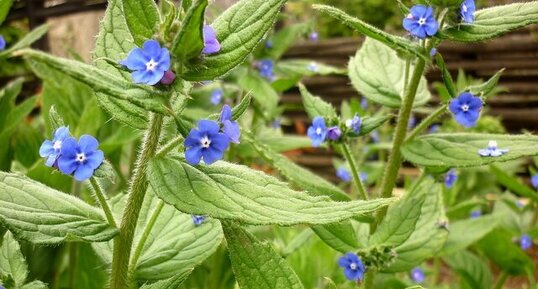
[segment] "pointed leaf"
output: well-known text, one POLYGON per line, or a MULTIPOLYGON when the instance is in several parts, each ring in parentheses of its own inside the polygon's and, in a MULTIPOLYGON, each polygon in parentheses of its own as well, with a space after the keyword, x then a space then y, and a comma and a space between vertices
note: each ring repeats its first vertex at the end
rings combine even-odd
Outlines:
POLYGON ((10 275, 14 282, 17 288, 21 286, 25 283, 28 273, 28 266, 23 255, 22 254, 19 243, 14 238, 11 232, 8 231, 4 236, 1 244, 0 251, 0 275, 6 276, 10 275))
POLYGON ((486 97, 495 89, 500 78, 505 69, 503 68, 493 75, 489 80, 482 84, 468 87, 469 90, 472 94, 486 97))
POLYGON ((461 278, 461 283, 467 286, 462 288, 487 289, 491 288, 491 284, 493 284, 493 279, 488 264, 476 255, 467 251, 456 251, 442 258, 461 278))
POLYGON ((450 224, 449 232, 447 240, 440 254, 446 255, 450 255, 464 249, 482 238, 496 228, 499 224, 499 220, 497 216, 490 215, 472 219, 460 220, 450 224))
POLYGON ((0 2, 0 25, 3 23, 12 5, 13 1, 14 0, 3 0, 1 1, 0 2))
POLYGON ((491 165, 490 170, 493 174, 495 176, 495 180, 500 184, 505 187, 510 191, 515 194, 528 198, 532 199, 538 203, 538 194, 537 192, 521 182, 519 179, 507 173, 502 169, 495 165, 491 165))
POLYGON ((175 39, 171 49, 171 53, 178 58, 183 61, 199 56, 204 47, 204 43, 203 30, 205 11, 208 4, 208 0, 198 0, 190 7, 184 19, 180 30, 175 39))
POLYGON ((344 253, 352 251, 356 251, 360 246, 357 238, 355 230, 350 220, 342 222, 323 225, 311 226, 312 230, 318 235, 323 242, 330 246, 334 249, 340 252, 344 253))
POLYGON ((321 116, 325 118, 336 118, 337 116, 336 111, 332 105, 326 102, 319 97, 311 94, 302 83, 298 84, 302 96, 303 104, 307 113, 310 118, 313 118, 317 116, 321 116))
POLYGON ((125 20, 130 31, 134 38, 135 43, 139 46, 143 44, 145 40, 153 39, 157 31, 158 25, 160 21, 160 17, 157 6, 154 0, 123 0, 123 9, 125 17, 125 20))
POLYGON ((48 25, 44 24, 34 29, 27 34, 25 36, 12 46, 7 49, 0 52, 0 58, 4 56, 8 55, 18 50, 29 47, 32 44, 38 40, 46 34, 48 30, 48 25))
POLYGON ((238 81, 239 86, 245 91, 251 93, 255 101, 262 107, 264 111, 268 116, 272 116, 275 112, 278 105, 279 100, 279 96, 276 92, 271 86, 269 82, 257 74, 252 71, 250 71, 242 76, 238 81))
POLYGON ((185 271, 184 273, 178 274, 168 279, 159 281, 155 283, 142 286, 141 289, 175 289, 179 288, 182 283, 186 280, 192 271, 193 270, 188 270, 190 271, 185 271))
POLYGON ((150 163, 148 174, 148 180, 158 196, 166 202, 173 205, 180 211, 192 214, 205 215, 220 219, 231 219, 240 221, 244 223, 261 225, 266 224, 292 225, 297 224, 324 224, 337 222, 348 219, 354 216, 368 214, 391 203, 393 199, 386 199, 367 201, 335 202, 326 197, 314 197, 302 192, 292 190, 284 183, 261 172, 253 170, 243 166, 220 161, 209 166, 205 165, 191 166, 181 156, 174 155, 166 158, 162 157, 155 158, 150 163))

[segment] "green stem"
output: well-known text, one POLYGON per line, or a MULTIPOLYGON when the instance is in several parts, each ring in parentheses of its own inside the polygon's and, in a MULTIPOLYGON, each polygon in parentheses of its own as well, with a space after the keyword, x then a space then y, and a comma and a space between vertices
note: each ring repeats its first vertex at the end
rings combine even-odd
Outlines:
POLYGON ((508 273, 506 271, 502 271, 501 275, 498 277, 497 281, 494 286, 493 289, 502 289, 504 284, 508 278, 508 273))
POLYGON ((104 212, 106 217, 109 224, 115 228, 117 228, 117 226, 113 215, 102 188, 98 181, 97 181, 95 177, 91 177, 90 180, 91 185, 96 196, 100 204, 100 205, 104 212))
POLYGON ((175 148, 180 145, 184 138, 180 135, 177 136, 171 140, 166 144, 159 148, 157 152, 156 151, 156 156, 163 156, 167 154, 175 148))
POLYGON ((421 133, 427 129, 439 116, 446 112, 448 105, 444 104, 436 110, 420 123, 414 130, 409 133, 405 141, 406 142, 407 142, 411 141, 421 133))
POLYGON ((409 77, 410 67, 411 61, 410 59, 406 59, 405 66, 404 82, 404 86, 403 91, 405 92, 407 89, 409 77))
POLYGON ((341 148, 348 163, 350 167, 353 179, 355 184, 357 188, 361 199, 366 200, 368 199, 368 197, 365 189, 359 176, 358 169, 355 158, 353 156, 350 149, 348 144, 346 143, 345 143, 341 145, 341 148))
POLYGON ((375 276, 375 271, 371 270, 369 272, 368 270, 363 281, 360 287, 362 289, 373 289, 373 283, 375 276))
POLYGON ((158 114, 153 114, 150 118, 150 125, 146 132, 142 146, 142 151, 138 158, 137 164, 133 174, 132 181, 128 193, 129 197, 126 206, 124 210, 119 232, 114 241, 112 268, 110 287, 112 289, 123 289, 128 288, 129 281, 128 268, 134 235, 140 211, 146 192, 148 185, 146 178, 146 172, 149 161, 153 158, 158 145, 163 123, 163 116, 158 114))
POLYGON ((143 231, 142 236, 136 247, 132 257, 129 272, 132 274, 136 269, 137 264, 140 257, 143 249, 152 229, 164 206, 164 202, 159 199, 159 201, 143 231))
POLYGON ((437 285, 439 281, 440 272, 441 266, 441 259, 438 257, 437 256, 434 260, 434 264, 433 266, 434 270, 432 280, 432 285, 437 285))

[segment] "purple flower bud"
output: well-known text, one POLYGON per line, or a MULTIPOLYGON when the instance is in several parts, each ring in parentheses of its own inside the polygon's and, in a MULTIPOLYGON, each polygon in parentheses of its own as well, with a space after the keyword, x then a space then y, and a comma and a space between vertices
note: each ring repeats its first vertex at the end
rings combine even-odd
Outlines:
POLYGON ((319 40, 319 33, 315 31, 314 31, 310 33, 309 37, 310 41, 314 42, 318 42, 319 40))
POLYGON ((330 140, 334 140, 335 141, 339 139, 340 139, 342 133, 341 132, 340 128, 336 126, 328 128, 327 132, 327 136, 330 140))
POLYGON ((529 235, 525 234, 526 235, 521 236, 520 241, 519 239, 520 246, 522 250, 527 250, 531 248, 533 243, 533 241, 531 237, 529 235))
POLYGON ((169 70, 165 72, 163 77, 160 81, 161 83, 165 85, 169 85, 173 83, 176 77, 176 75, 170 70, 169 70))

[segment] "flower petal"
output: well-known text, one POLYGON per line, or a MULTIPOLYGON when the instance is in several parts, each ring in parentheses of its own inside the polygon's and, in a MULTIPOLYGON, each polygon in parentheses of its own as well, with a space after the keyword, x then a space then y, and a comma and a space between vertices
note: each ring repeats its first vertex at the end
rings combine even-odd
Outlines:
POLYGON ((58 167, 61 172, 65 174, 70 175, 78 168, 79 164, 74 157, 68 157, 64 155, 62 155, 58 160, 58 167))
POLYGON ((96 150, 90 154, 86 155, 87 161, 85 165, 87 165, 91 168, 95 170, 96 169, 103 163, 104 159, 104 155, 103 151, 99 150, 96 150))
POLYGON ((82 135, 79 140, 78 144, 80 148, 80 151, 86 154, 93 152, 98 149, 99 143, 93 136, 89 135, 82 135))
POLYGON ((239 143, 240 135, 240 128, 237 122, 233 122, 229 120, 227 120, 223 122, 223 132, 230 140, 231 141, 235 143, 239 143))
POLYGON ((154 40, 148 40, 144 42, 143 47, 144 53, 148 58, 152 58, 155 60, 159 58, 159 56, 161 49, 160 43, 154 40))
POLYGON ((206 120, 200 120, 197 124, 201 134, 206 134, 204 133, 213 134, 217 134, 220 129, 219 125, 214 121, 206 120))
POLYGON ((125 66, 130 70, 134 71, 139 70, 145 70, 146 68, 146 64, 150 59, 145 56, 143 50, 139 48, 133 48, 129 53, 126 59, 121 61, 120 60, 120 64, 125 66))
POLYGON ((219 150, 216 148, 212 146, 211 146, 203 151, 203 159, 205 163, 209 165, 213 163, 218 160, 222 159, 223 155, 223 151, 219 150))
POLYGON ((45 140, 42 144, 39 150, 39 155, 42 157, 46 157, 50 155, 55 153, 55 149, 53 147, 53 142, 49 140, 45 140))
POLYGON ((195 146, 193 146, 185 151, 185 158, 188 163, 192 165, 198 165, 202 157, 202 151, 201 147, 195 146))
POLYGON ((74 177, 77 181, 84 181, 88 179, 93 175, 94 171, 91 167, 86 164, 82 164, 84 165, 81 165, 75 170, 74 177))
POLYGON ((61 151, 61 155, 70 158, 74 159, 79 151, 79 146, 75 138, 69 137, 63 141, 61 151))
POLYGON ((222 109, 221 111, 220 118, 220 122, 223 122, 227 120, 231 120, 232 116, 232 111, 230 106, 226 104, 225 104, 222 109))

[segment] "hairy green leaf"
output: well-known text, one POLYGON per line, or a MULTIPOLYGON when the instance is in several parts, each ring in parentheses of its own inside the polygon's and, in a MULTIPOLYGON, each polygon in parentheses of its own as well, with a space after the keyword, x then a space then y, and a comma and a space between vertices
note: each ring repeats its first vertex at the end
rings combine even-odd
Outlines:
POLYGON ((332 66, 310 60, 306 60, 296 59, 289 60, 285 59, 287 60, 282 60, 275 63, 275 69, 274 67, 275 73, 290 76, 307 76, 320 75, 341 74, 345 74, 346 70, 332 66))
POLYGON ((186 213, 211 216, 220 219, 231 219, 254 225, 273 224, 287 225, 302 224, 325 224, 337 222, 348 219, 354 216, 368 214, 391 203, 393 199, 384 199, 368 201, 335 202, 324 196, 314 197, 302 192, 292 190, 284 183, 273 177, 247 167, 220 161, 209 166, 205 165, 192 166, 185 162, 184 158, 177 155, 173 155, 166 158, 160 157, 153 159, 150 163, 148 170, 148 180, 158 196, 166 202, 173 205, 179 210, 186 213))
POLYGON ((98 242, 110 240, 116 235, 117 230, 109 225, 100 211, 77 198, 52 189, 20 175, 0 172, 0 221, 18 237, 33 243, 44 244, 55 244, 65 241, 77 241, 98 242))
POLYGON ((211 80, 224 75, 231 70, 242 63, 266 34, 276 20, 282 6, 287 0, 241 0, 227 10, 220 16, 215 21, 212 25, 216 32, 217 38, 221 45, 221 49, 218 53, 206 56, 202 59, 200 63, 189 67, 187 72, 182 76, 187 80, 194 81, 211 80))
POLYGON ((28 267, 24 257, 21 252, 19 243, 14 238, 11 232, 8 231, 4 236, 1 244, 0 251, 0 275, 6 276, 10 275, 14 282, 17 288, 21 286, 25 283, 28 273, 28 267))
POLYGON ((251 234, 239 226, 230 222, 226 222, 223 227, 227 242, 233 269, 237 281, 241 289, 302 289, 304 288, 299 278, 287 262, 280 256, 274 250, 270 245, 259 241, 251 234))
POLYGON ((264 79, 256 73, 249 72, 242 76, 238 81, 239 86, 245 91, 251 93, 255 101, 263 108, 263 112, 269 117, 275 113, 279 100, 279 96, 274 89, 273 89, 268 81, 264 79))
POLYGON ((338 251, 344 253, 357 250, 360 246, 357 238, 355 230, 350 220, 342 222, 323 225, 311 226, 312 230, 328 245, 338 251))
POLYGON ((48 289, 48 286, 44 283, 40 281, 33 281, 33 282, 26 284, 25 285, 20 287, 22 289, 48 289))
POLYGON ((287 25, 274 34, 270 39, 272 43, 272 47, 264 52, 272 59, 277 60, 281 58, 284 54, 297 40, 301 39, 304 34, 310 29, 310 23, 299 23, 297 24, 287 25))
POLYGON ((490 215, 484 216, 474 219, 459 220, 450 224, 450 229, 447 240, 441 254, 445 255, 449 255, 462 250, 479 240, 497 227, 499 223, 499 219, 495 216, 490 215))
MULTIPOLYGON (((350 59, 348 67, 349 71, 349 77, 354 87, 367 98, 373 101, 392 108, 398 108, 401 104, 404 92, 405 80, 406 62, 398 57, 397 52, 394 51, 376 41, 367 38, 364 42, 362 46, 357 52, 355 56, 350 59)), ((414 103, 414 106, 424 105, 431 98, 426 79, 423 75, 419 83, 414 103)), ((410 64, 410 72, 414 69, 410 64)))
POLYGON ((362 118, 362 123, 358 134, 356 134, 352 131, 348 133, 348 136, 353 137, 363 136, 368 134, 385 123, 389 120, 393 118, 393 115, 383 115, 385 116, 380 116, 366 117, 362 118))
POLYGON ((298 84, 302 96, 303 104, 307 113, 310 118, 313 118, 317 116, 321 116, 325 118, 336 118, 337 116, 336 111, 332 105, 326 102, 319 97, 311 94, 302 83, 298 84))
POLYGON ((14 0, 4 0, 0 1, 0 25, 3 23, 7 16, 12 5, 13 1, 14 0))
POLYGON ((44 24, 34 29, 27 34, 25 36, 12 46, 7 49, 0 52, 0 58, 4 56, 8 55, 18 50, 29 47, 33 43, 38 40, 46 34, 48 30, 48 25, 44 24))
POLYGON ((468 167, 485 165, 497 162, 503 162, 520 158, 521 157, 538 155, 538 137, 529 135, 507 135, 460 133, 454 134, 438 134, 422 136, 409 143, 405 144, 402 148, 402 155, 409 161, 421 166, 436 167, 468 167), (487 148, 489 140, 495 140, 498 144, 498 148, 503 149, 509 149, 509 151, 503 155, 498 157, 483 157, 478 154, 478 150, 487 148))
POLYGON ((184 61, 199 56, 204 47, 203 29, 205 12, 208 2, 207 0, 198 0, 190 7, 184 19, 180 30, 175 39, 170 52, 175 56, 184 61))
POLYGON ((123 4, 123 10, 126 22, 129 29, 134 38, 134 42, 139 46, 143 44, 145 40, 153 39, 157 31, 158 25, 160 21, 160 17, 157 6, 154 0, 122 0, 123 4))
POLYGON ((370 38, 374 39, 395 50, 414 55, 428 61, 429 57, 420 46, 402 37, 395 36, 385 32, 359 19, 353 17, 338 9, 337 8, 325 5, 313 5, 314 9, 319 11, 341 21, 345 25, 350 27, 370 38))
POLYGON ((493 75, 489 80, 482 84, 468 87, 469 90, 472 94, 482 96, 487 96, 495 89, 500 78, 505 69, 503 68, 493 75))
POLYGON ((456 251, 442 258, 460 277, 460 282, 462 285, 461 289, 489 289, 493 283, 493 278, 487 263, 474 254, 464 250, 456 251))
POLYGON ((535 191, 524 184, 517 178, 510 175, 500 168, 494 165, 490 165, 490 170, 495 177, 496 181, 505 187, 513 193, 522 196, 532 199, 538 202, 538 195, 535 191))
POLYGON ((471 24, 463 23, 446 29, 438 33, 438 37, 448 39, 453 41, 468 42, 474 42, 486 40, 501 36, 511 31, 533 24, 538 23, 538 1, 530 1, 532 2, 515 3, 482 9, 475 12, 475 21, 471 24))
POLYGON ((185 281, 192 271, 193 270, 189 270, 168 279, 159 281, 152 284, 147 284, 141 287, 141 289, 176 289, 185 281))

